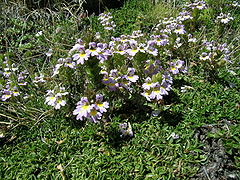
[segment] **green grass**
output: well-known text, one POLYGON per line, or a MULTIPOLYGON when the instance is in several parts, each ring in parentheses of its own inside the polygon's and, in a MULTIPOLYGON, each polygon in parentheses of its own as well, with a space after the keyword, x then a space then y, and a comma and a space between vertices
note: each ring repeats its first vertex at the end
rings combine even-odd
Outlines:
MULTIPOLYGON (((238 112, 236 105, 240 100, 237 89, 233 88, 225 87, 218 83, 212 84, 197 77, 196 79, 187 79, 187 81, 194 89, 179 96, 179 100, 171 107, 160 118, 140 119, 135 119, 132 124, 134 133, 134 139, 125 140, 121 139, 117 127, 117 123, 125 120, 116 117, 111 127, 100 127, 94 124, 82 124, 74 123, 73 119, 65 119, 62 117, 46 118, 35 126, 31 128, 19 128, 14 134, 16 135, 15 140, 9 142, 2 146, 1 155, 1 162, 0 177, 4 179, 12 179, 16 178, 23 179, 61 179, 61 173, 56 167, 61 164, 64 169, 63 173, 66 179, 113 179, 149 179, 172 179, 177 178, 182 179, 191 177, 196 173, 201 164, 205 162, 207 158, 202 152, 203 144, 193 137, 196 132, 196 128, 206 124, 214 124, 225 120, 237 123, 239 119, 238 112), (170 135, 173 131, 181 137, 177 140, 173 140, 170 135)), ((232 151, 236 159, 236 164, 239 164, 239 157, 238 141, 240 126, 230 126, 230 132, 226 134, 225 130, 218 135, 223 139, 229 152, 232 151)))
MULTIPOLYGON (((150 111, 139 112, 137 105, 129 103, 126 109, 120 110, 114 114, 109 114, 109 122, 102 125, 76 121, 70 113, 56 112, 44 104, 44 94, 41 88, 30 87, 30 98, 14 104, 0 102, 0 164, 0 179, 117 179, 189 179, 197 173, 201 166, 207 163, 207 156, 203 150, 204 144, 195 137, 197 128, 207 125, 221 125, 228 121, 231 125, 226 125, 228 130, 220 127, 216 133, 209 133, 209 138, 222 139, 227 152, 232 158, 235 167, 240 167, 239 134, 240 130, 239 119, 240 88, 239 51, 235 46, 234 55, 234 63, 215 71, 215 76, 208 78, 200 68, 195 66, 189 70, 189 74, 178 78, 175 83, 173 90, 165 100, 166 105, 158 117, 152 117, 150 111), (134 138, 120 138, 118 124, 123 122, 131 122, 134 134, 134 138), (184 93, 180 93, 180 86, 187 85, 193 87, 184 93), (179 135, 179 139, 174 139, 170 136, 173 132, 179 135), (228 69, 233 70, 236 74, 231 74, 228 69)), ((43 11, 38 13, 46 14, 45 18, 52 17, 48 22, 44 17, 33 24, 34 14, 30 15, 30 21, 22 21, 25 17, 14 16, 14 12, 10 12, 13 16, 0 15, 6 21, 2 29, 0 51, 2 58, 5 54, 15 62, 21 62, 23 67, 27 67, 30 72, 45 70, 49 72, 53 70, 47 66, 52 65, 72 46, 76 39, 84 35, 85 39, 91 40, 95 32, 102 30, 95 16, 79 20, 71 16, 65 20, 60 12, 49 14, 43 11), (49 63, 44 54, 49 48, 53 48, 55 53, 49 63), (44 38, 36 38, 35 34, 42 29, 44 33, 44 38)), ((141 1, 133 0, 127 2, 123 8, 111 10, 118 28, 114 35, 129 34, 134 30, 141 28, 144 32, 150 32, 155 23, 161 18, 174 16, 179 12, 179 8, 162 2, 154 7, 147 1, 141 1)), ((239 25, 233 24, 232 31, 237 33, 227 40, 227 36, 222 36, 222 41, 234 44, 240 41, 236 38, 239 33, 239 25)), ((218 38, 217 28, 213 27, 211 32, 202 31, 195 36, 218 38)), ((211 19, 214 13, 211 17, 208 13, 204 18, 211 19)), ((190 62, 197 58, 194 54, 190 62)), ((234 12, 239 20, 238 12, 234 12)), ((213 25, 209 23, 205 27, 213 25)))
MULTIPOLYGON (((46 118, 40 123, 29 130, 24 128, 18 129, 15 140, 4 145, 1 151, 2 156, 1 161, 2 167, 0 172, 1 178, 8 179, 18 178, 23 179, 33 178, 42 179, 60 179, 60 172, 57 168, 57 165, 62 165, 64 169, 64 177, 75 179, 118 179, 141 179, 148 178, 159 179, 188 178, 195 174, 200 166, 206 159, 206 155, 202 154, 201 155, 203 144, 194 138, 195 128, 200 127, 206 124, 214 124, 224 120, 232 121, 236 123, 239 119, 238 112, 236 105, 240 100, 237 89, 232 88, 228 88, 216 83, 212 85, 210 83, 197 79, 191 84, 194 89, 187 92, 179 97, 180 100, 160 118, 140 119, 136 119, 133 124, 134 138, 127 140, 122 140, 115 124, 125 119, 114 118, 114 124, 110 127, 100 127, 94 124, 79 124, 73 123, 73 119, 63 119, 62 117, 46 118), (173 131, 181 137, 177 140, 173 140, 170 135, 173 131)), ((228 149, 238 154, 238 143, 237 138, 239 130, 239 125, 237 126, 230 126, 230 134, 226 136, 220 134, 221 138, 227 143, 228 149)))

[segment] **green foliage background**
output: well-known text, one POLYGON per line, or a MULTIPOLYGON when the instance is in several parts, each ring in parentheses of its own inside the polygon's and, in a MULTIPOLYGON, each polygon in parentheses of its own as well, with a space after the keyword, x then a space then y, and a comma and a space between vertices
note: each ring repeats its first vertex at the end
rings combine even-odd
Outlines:
MULTIPOLYGON (((223 140, 227 153, 232 157, 235 168, 239 168, 239 131, 239 105, 240 101, 239 90, 240 85, 239 54, 239 12, 225 6, 229 1, 208 1, 210 8, 200 17, 199 21, 204 22, 195 36, 199 38, 204 37, 234 45, 233 52, 233 64, 219 69, 215 73, 213 80, 207 76, 197 61, 198 53, 193 50, 189 50, 190 62, 192 66, 188 76, 180 77, 176 80, 175 86, 167 101, 167 105, 159 117, 154 117, 149 114, 137 114, 134 108, 130 111, 120 111, 112 115, 112 124, 101 125, 75 121, 71 114, 62 112, 57 113, 47 107, 44 103, 44 94, 41 88, 37 89, 30 87, 30 99, 21 103, 0 102, 0 109, 0 165, 0 179, 150 179, 189 179, 197 173, 201 166, 207 163, 207 156, 203 150, 204 144, 195 137, 196 129, 207 124, 219 127, 217 133, 209 133, 209 137, 223 140), (231 12, 235 19, 222 35, 213 22, 214 17, 222 11, 231 12), (131 139, 120 138, 118 124, 124 122, 131 122, 135 137, 131 139), (194 88, 182 94, 179 88, 183 85, 188 85, 194 88), (226 121, 231 122, 227 130, 221 127, 226 121), (170 135, 174 132, 179 135, 180 139, 172 139, 170 135), (233 70, 235 74, 231 73, 227 70, 233 70), (58 169, 60 164, 64 170, 58 169)), ((1 64, 5 55, 31 72, 45 70, 51 72, 51 68, 56 62, 58 58, 65 54, 79 37, 90 41, 96 32, 102 32, 103 30, 95 15, 83 18, 78 16, 83 10, 74 3, 67 6, 58 6, 54 9, 49 10, 39 9, 31 10, 19 3, 2 3, 0 18, 1 25, 0 50, 1 64), (44 57, 49 48, 55 49, 51 61, 44 57), (35 34, 43 29, 45 37, 36 39, 35 34)), ((161 1, 153 6, 149 0, 132 0, 126 2, 122 8, 116 9, 110 9, 116 23, 117 28, 113 35, 129 34, 134 30, 141 29, 145 32, 151 32, 153 27, 161 18, 166 17, 176 16, 180 10, 179 6, 184 1, 172 1, 168 3, 161 1)), ((127 105, 118 103, 119 108, 127 105)), ((60 0, 50 1, 59 4, 60 0)), ((127 107, 136 107, 130 103, 127 107)))

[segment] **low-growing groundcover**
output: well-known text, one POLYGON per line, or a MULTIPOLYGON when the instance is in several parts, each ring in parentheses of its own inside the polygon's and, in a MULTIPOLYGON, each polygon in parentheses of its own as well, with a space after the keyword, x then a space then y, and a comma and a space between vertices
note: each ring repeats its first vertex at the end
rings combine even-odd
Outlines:
POLYGON ((232 1, 176 1, 172 4, 161 2, 153 6, 150 1, 141 1, 133 0, 125 2, 124 7, 103 13, 98 16, 84 17, 66 6, 55 10, 44 9, 30 11, 16 3, 3 3, 1 43, 1 70, 0 139, 1 145, 0 154, 0 179, 239 179, 239 105, 240 101, 239 90, 239 16, 239 3, 232 1))

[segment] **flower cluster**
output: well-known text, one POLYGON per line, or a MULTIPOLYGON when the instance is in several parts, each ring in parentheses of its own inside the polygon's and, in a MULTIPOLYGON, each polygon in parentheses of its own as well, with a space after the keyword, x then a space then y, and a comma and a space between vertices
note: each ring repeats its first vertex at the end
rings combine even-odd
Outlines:
POLYGON ((17 79, 18 85, 23 86, 27 85, 27 81, 26 80, 29 74, 30 73, 26 70, 19 72, 18 75, 17 79))
MULTIPOLYGON (((164 95, 168 95, 168 91, 172 90, 171 89, 171 82, 167 79, 165 77, 170 75, 168 75, 164 76, 163 74, 163 79, 161 83, 157 82, 153 82, 155 81, 153 79, 149 77, 145 79, 145 83, 142 86, 142 87, 144 91, 142 94, 148 101, 156 100, 157 101, 162 100, 164 95)), ((170 78, 171 80, 171 77, 170 78)))
POLYGON ((189 20, 193 19, 192 14, 191 16, 191 12, 183 10, 183 11, 179 13, 179 15, 176 19, 181 22, 185 21, 191 19, 189 20))
POLYGON ((206 3, 207 2, 203 1, 196 0, 192 3, 186 4, 186 7, 193 9, 200 9, 198 10, 206 9, 207 8, 206 3))
POLYGON ((16 86, 12 87, 11 86, 7 84, 3 90, 1 92, 2 95, 1 98, 2 101, 5 101, 10 98, 14 96, 16 96, 20 95, 20 93, 17 87, 16 86))
POLYGON ((230 21, 234 19, 234 18, 230 16, 230 13, 226 14, 220 13, 219 17, 218 15, 217 18, 217 22, 219 22, 225 24, 229 23, 230 21))
MULTIPOLYGON (((186 20, 187 20, 187 18, 183 18, 183 16, 181 15, 176 18, 165 18, 162 20, 160 20, 159 24, 157 24, 155 29, 155 33, 159 33, 166 38, 167 38, 172 34, 181 35, 186 34, 186 31, 184 25, 181 23, 186 20)), ((192 19, 191 18, 190 14, 188 19, 192 19)), ((184 13, 183 11, 182 13, 184 13)))
POLYGON ((133 33, 133 35, 125 36, 127 35, 121 35, 121 36, 116 38, 112 38, 112 41, 109 42, 110 49, 113 55, 117 55, 118 54, 123 55, 128 59, 132 59, 139 53, 146 53, 151 55, 156 56, 158 55, 158 51, 155 46, 155 42, 151 40, 148 41, 147 39, 143 38, 141 39, 142 34, 139 30, 138 33, 133 33))
POLYGON ((114 29, 116 26, 114 22, 113 20, 112 22, 112 18, 114 17, 112 17, 110 12, 108 13, 103 13, 99 14, 99 18, 97 18, 101 21, 100 22, 103 26, 105 30, 114 30, 114 29))
POLYGON ((108 87, 110 91, 115 91, 115 90, 124 88, 128 90, 131 90, 130 85, 133 83, 138 82, 136 81, 140 78, 139 77, 138 75, 135 75, 135 69, 133 68, 128 68, 127 74, 122 75, 122 74, 119 73, 117 69, 114 69, 109 72, 111 73, 109 73, 106 71, 101 71, 101 75, 102 73, 104 76, 102 80, 103 84, 104 84, 108 87))
POLYGON ((6 81, 7 79, 7 83, 8 85, 11 81, 11 77, 12 78, 16 77, 17 79, 17 84, 21 86, 21 85, 23 86, 27 84, 26 78, 27 78, 29 73, 28 72, 27 70, 21 71, 20 72, 16 64, 14 63, 10 64, 12 63, 7 59, 9 58, 5 58, 5 61, 3 63, 3 71, 1 71, 1 73, 5 79, 6 81))
POLYGON ((202 45, 203 46, 202 51, 202 53, 200 57, 199 56, 200 60, 204 61, 208 61, 210 64, 211 65, 215 66, 217 62, 227 62, 231 63, 230 58, 230 52, 229 48, 228 48, 226 43, 222 44, 220 44, 215 41, 210 41, 212 42, 206 41, 204 41, 202 45))
POLYGON ((57 63, 53 69, 53 72, 52 77, 53 77, 59 74, 61 66, 62 67, 67 67, 72 69, 76 69, 76 63, 69 57, 65 58, 59 58, 57 62, 57 63))
POLYGON ((159 22, 155 27, 153 33, 155 34, 151 36, 154 41, 158 47, 162 47, 167 46, 167 47, 172 46, 176 49, 177 49, 181 47, 187 42, 184 42, 187 37, 189 43, 194 43, 198 40, 192 36, 194 35, 188 33, 186 28, 185 25, 186 24, 194 18, 191 16, 191 12, 184 10, 175 18, 171 17, 172 18, 164 18, 164 19, 159 21, 159 22))
POLYGON ((72 65, 74 61, 74 66, 79 64, 83 65, 85 61, 87 61, 90 57, 94 57, 95 56, 99 61, 100 59, 100 63, 102 63, 106 60, 108 60, 108 57, 111 56, 111 53, 109 49, 108 48, 108 44, 106 43, 102 43, 90 42, 87 49, 86 50, 85 45, 81 39, 80 38, 77 42, 69 52, 69 56, 73 56, 68 58, 68 63, 69 61, 72 65), (72 57, 72 62, 71 60, 72 57))
POLYGON ((22 86, 26 86, 27 84, 27 79, 29 74, 27 70, 21 71, 19 71, 19 69, 15 63, 10 64, 12 63, 7 59, 9 58, 5 57, 5 61, 3 61, 2 68, 2 69, 0 72, 1 75, 3 76, 2 81, 3 81, 0 93, 1 99, 3 101, 7 101, 5 100, 12 98, 10 97, 15 97, 20 95, 19 87, 22 86))
MULTIPOLYGON (((184 37, 188 38, 188 42, 196 42, 196 39, 190 34, 188 34, 183 23, 185 21, 193 19, 190 12, 183 10, 176 19, 172 18, 162 20, 156 27, 154 32, 150 36, 146 36, 140 31, 135 31, 130 35, 120 35, 120 37, 111 37, 111 41, 103 43, 99 42, 91 42, 87 44, 80 39, 78 39, 76 43, 69 52, 69 56, 66 58, 60 58, 54 68, 53 75, 54 76, 58 74, 61 67, 69 67, 75 69, 83 65, 93 57, 99 60, 99 65, 102 69, 99 73, 103 75, 102 83, 105 84, 110 91, 122 90, 126 89, 131 93, 133 89, 131 85, 136 83, 135 88, 142 87, 144 91, 142 95, 146 97, 148 101, 161 100, 171 90, 171 86, 173 82, 171 74, 174 76, 181 72, 185 73, 187 69, 184 65, 184 61, 178 60, 172 62, 168 62, 168 68, 164 70, 159 60, 153 60, 142 61, 140 67, 144 67, 144 73, 142 78, 147 82, 141 85, 138 81, 140 77, 136 73, 136 67, 134 67, 133 59, 139 54, 146 56, 147 58, 154 59, 164 54, 171 57, 172 56, 170 51, 166 50, 169 45, 179 49, 184 43, 184 37), (147 84, 152 84, 148 88, 147 84), (123 66, 119 65, 121 64, 126 64, 123 66), (113 67, 111 64, 113 61, 113 67)), ((101 117, 101 113, 97 113, 96 108, 89 104, 86 98, 79 102, 78 108, 74 112, 78 119, 89 118, 95 117, 95 120, 101 117), (90 115, 96 112, 95 116, 90 115), (84 111, 81 109, 88 108, 84 111)), ((104 13, 99 16, 99 19, 104 26, 109 24, 112 18, 109 13, 104 13)), ((140 73, 142 71, 138 69, 140 73)))
POLYGON ((185 62, 181 60, 177 60, 176 62, 170 62, 170 70, 169 71, 173 74, 175 75, 179 73, 179 72, 186 73, 187 72, 187 68, 188 67, 184 66, 185 62))
POLYGON ((47 104, 54 107, 56 109, 60 109, 61 106, 65 106, 66 104, 66 98, 65 96, 69 93, 65 91, 65 88, 61 87, 60 86, 59 90, 47 90, 46 98, 45 103, 46 104, 47 104))
POLYGON ((95 123, 102 118, 102 114, 105 112, 107 112, 107 108, 109 108, 109 103, 107 102, 103 102, 103 95, 97 93, 95 103, 91 104, 89 102, 87 97, 82 97, 80 101, 77 103, 77 107, 76 108, 73 112, 73 115, 77 115, 76 119, 79 120, 83 120, 83 118, 87 118, 91 120, 90 121, 95 123))
POLYGON ((187 70, 187 68, 188 67, 184 66, 184 61, 180 60, 178 60, 174 62, 170 62, 169 65, 170 66, 166 71, 161 65, 160 67, 160 62, 161 61, 157 60, 153 63, 149 63, 152 61, 147 60, 148 64, 145 69, 145 73, 150 77, 145 78, 145 83, 143 83, 142 87, 144 91, 142 94, 148 101, 154 101, 152 100, 158 101, 162 99, 164 95, 168 95, 168 92, 172 89, 171 86, 173 82, 173 79, 170 73, 174 75, 176 75, 181 72, 186 74, 187 70))

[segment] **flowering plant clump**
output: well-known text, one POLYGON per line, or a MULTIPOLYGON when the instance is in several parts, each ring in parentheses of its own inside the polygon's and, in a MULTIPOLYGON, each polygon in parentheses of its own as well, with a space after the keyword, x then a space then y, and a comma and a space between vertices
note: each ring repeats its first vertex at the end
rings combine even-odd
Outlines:
MULTIPOLYGON (((153 28, 150 32, 146 33, 140 30, 136 30, 129 34, 122 34, 115 37, 109 35, 115 30, 116 25, 110 12, 100 14, 98 18, 107 36, 102 37, 100 32, 97 32, 94 37, 90 38, 81 37, 62 55, 57 57, 54 48, 50 49, 44 55, 46 61, 51 63, 50 72, 39 71, 35 72, 35 76, 31 75, 32 79, 32 88, 45 90, 45 103, 58 111, 64 106, 70 107, 64 109, 72 109, 71 104, 76 104, 76 106, 71 114, 78 120, 82 121, 87 119, 95 123, 100 122, 104 122, 104 116, 115 109, 115 101, 122 102, 136 96, 152 108, 156 104, 164 105, 164 100, 174 88, 175 79, 188 74, 189 67, 194 58, 188 55, 190 51, 196 52, 194 56, 196 60, 195 64, 202 64, 206 69, 211 70, 222 66, 227 63, 231 63, 229 46, 225 43, 221 44, 215 41, 203 40, 196 36, 195 32, 198 27, 196 22, 201 14, 201 12, 207 11, 208 5, 203 1, 194 1, 184 5, 182 11, 175 17, 162 18, 153 28)), ((17 97, 23 94, 27 91, 25 87, 30 84, 29 75, 28 70, 20 71, 18 66, 14 63, 11 63, 7 58, 2 62, 1 75, 1 83, 0 96, 2 101, 8 101, 13 97, 17 97)), ((122 136, 133 136, 133 134, 130 123, 124 123, 119 126, 122 136)), ((229 14, 225 14, 221 13, 217 18, 218 22, 225 24, 235 19, 229 14)), ((36 35, 37 37, 44 36, 41 30, 36 35)), ((186 91, 190 87, 183 87, 182 92, 186 91)), ((159 107, 153 111, 160 112, 159 107)))
MULTIPOLYGON (((171 46, 178 48, 184 43, 180 41, 187 32, 181 21, 191 19, 191 14, 183 11, 177 19, 163 20, 156 28, 152 35, 148 36, 144 35, 140 30, 134 32, 130 35, 122 35, 119 37, 112 37, 111 41, 103 43, 98 41, 86 43, 82 39, 78 39, 76 43, 69 52, 67 58, 60 58, 55 66, 53 73, 53 77, 58 74, 60 76, 60 69, 66 67, 76 70, 82 67, 98 73, 102 78, 101 83, 105 85, 110 92, 119 91, 125 91, 130 94, 137 92, 151 102, 161 101, 169 92, 172 88, 173 81, 173 77, 181 73, 186 73, 188 68, 183 60, 179 60, 177 56, 175 60, 168 61, 164 60, 172 56, 170 52, 166 53, 166 49, 171 46), (91 66, 91 62, 96 62, 96 59, 99 67, 97 71, 91 66), (136 63, 139 57, 142 59, 140 63, 136 63), (163 60, 158 60, 157 58, 161 58, 163 60), (167 57, 163 55, 167 53, 167 57)), ((78 120, 89 119, 93 122, 96 122, 102 118, 103 112, 105 112, 109 105, 107 102, 103 103, 105 109, 103 109, 96 103, 90 103, 87 97, 82 97, 73 113, 78 120)), ((109 12, 106 14, 101 14, 99 19, 103 21, 112 19, 109 12)), ((102 102, 102 95, 97 95, 97 101, 102 102)), ((194 39, 191 34, 187 34, 188 39, 194 39)), ((52 98, 54 102, 56 96, 54 94, 52 98)), ((105 26, 104 22, 100 22, 105 26)), ((51 102, 47 102, 51 105, 51 102)))

